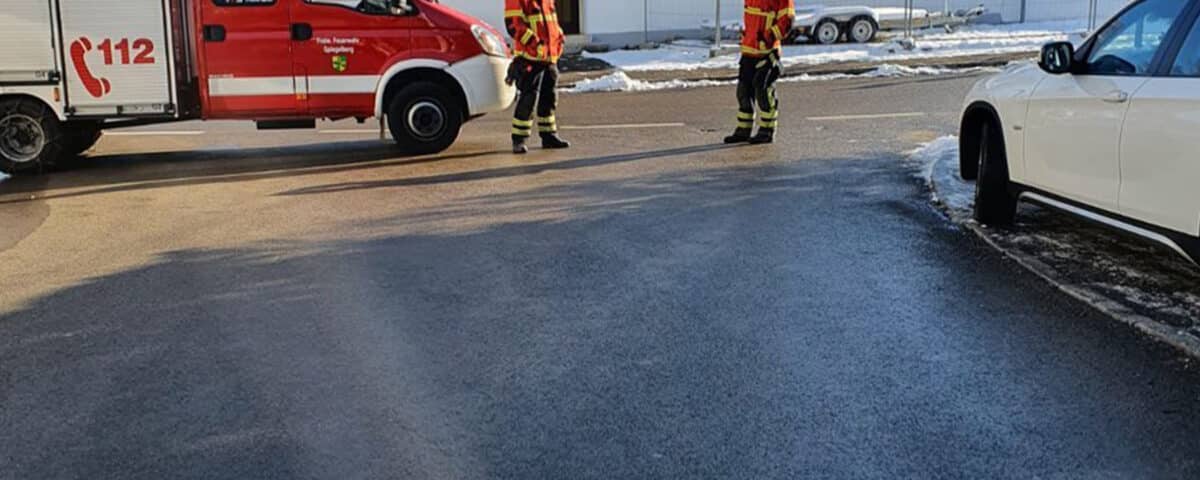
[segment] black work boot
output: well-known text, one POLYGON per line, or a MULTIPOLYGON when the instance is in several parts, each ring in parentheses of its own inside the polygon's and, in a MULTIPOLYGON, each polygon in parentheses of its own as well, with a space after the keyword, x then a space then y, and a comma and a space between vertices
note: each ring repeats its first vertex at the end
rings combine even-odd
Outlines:
POLYGON ((749 143, 757 145, 760 144, 768 144, 773 143, 774 134, 774 130, 760 129, 757 134, 753 137, 749 139, 749 143))
POLYGON ((564 149, 570 147, 570 143, 562 139, 555 133, 542 133, 541 136, 543 148, 550 149, 564 149))
POLYGON ((513 148, 512 150, 514 154, 525 154, 528 152, 528 148, 526 144, 526 137, 516 136, 512 136, 512 144, 513 148))
POLYGON ((749 129, 738 128, 732 135, 725 137, 724 143, 729 144, 733 144, 747 142, 751 140, 751 130, 749 129))

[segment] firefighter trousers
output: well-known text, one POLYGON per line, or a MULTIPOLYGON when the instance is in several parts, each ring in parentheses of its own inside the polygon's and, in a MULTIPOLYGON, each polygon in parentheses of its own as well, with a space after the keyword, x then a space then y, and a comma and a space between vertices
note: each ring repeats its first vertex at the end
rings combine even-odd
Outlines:
POLYGON ((779 108, 775 84, 782 74, 778 53, 774 53, 765 57, 758 58, 743 56, 740 61, 737 91, 737 96, 739 107, 737 118, 737 130, 742 131, 751 130, 754 124, 756 104, 759 110, 758 121, 759 131, 765 133, 773 133, 778 126, 779 108))
POLYGON ((557 132, 557 124, 555 116, 557 105, 557 88, 559 73, 555 64, 531 62, 529 71, 521 75, 517 82, 517 86, 519 94, 514 114, 512 129, 513 140, 521 140, 531 136, 534 128, 533 114, 536 106, 537 117, 537 131, 542 134, 553 134, 557 132))

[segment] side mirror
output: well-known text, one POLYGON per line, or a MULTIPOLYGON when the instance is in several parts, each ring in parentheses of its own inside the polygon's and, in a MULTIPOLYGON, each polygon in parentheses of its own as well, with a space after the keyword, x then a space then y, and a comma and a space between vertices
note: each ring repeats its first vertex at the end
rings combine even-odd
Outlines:
POLYGON ((398 16, 402 16, 409 15, 415 12, 415 7, 410 4, 408 0, 391 0, 391 14, 398 16))
POLYGON ((1075 52, 1073 43, 1067 42, 1054 42, 1045 45, 1042 49, 1039 64, 1042 69, 1048 73, 1056 75, 1066 74, 1071 72, 1073 68, 1073 60, 1075 52))

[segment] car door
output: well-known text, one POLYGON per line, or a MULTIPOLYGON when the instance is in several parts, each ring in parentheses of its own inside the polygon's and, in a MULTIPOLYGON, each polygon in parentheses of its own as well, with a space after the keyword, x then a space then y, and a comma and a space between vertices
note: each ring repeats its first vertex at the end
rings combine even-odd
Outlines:
POLYGON ((204 109, 206 118, 246 118, 256 116, 290 116, 300 112, 293 72, 292 49, 290 34, 290 10, 293 0, 195 0, 199 5, 200 30, 198 39, 204 97, 204 109))
POLYGON ((294 39, 295 67, 303 83, 298 87, 306 100, 309 114, 315 116, 373 116, 376 90, 384 67, 410 54, 412 30, 417 27, 419 11, 413 10, 406 13, 392 7, 390 0, 302 0, 293 7, 292 21, 299 35, 294 39))
POLYGON ((1081 63, 1077 74, 1049 76, 1039 83, 1030 98, 1025 131, 1025 159, 1029 182, 1035 187, 1109 211, 1117 211, 1121 178, 1119 158, 1121 131, 1129 100, 1147 81, 1164 40, 1186 3, 1178 0, 1141 0, 1124 10, 1100 31, 1080 53, 1081 63))
POLYGON ((1187 25, 1189 30, 1174 47, 1176 53, 1168 57, 1162 68, 1131 99, 1121 142, 1121 173, 1120 208, 1123 215, 1142 221, 1194 236, 1200 234, 1200 164, 1200 20, 1191 20, 1187 25))

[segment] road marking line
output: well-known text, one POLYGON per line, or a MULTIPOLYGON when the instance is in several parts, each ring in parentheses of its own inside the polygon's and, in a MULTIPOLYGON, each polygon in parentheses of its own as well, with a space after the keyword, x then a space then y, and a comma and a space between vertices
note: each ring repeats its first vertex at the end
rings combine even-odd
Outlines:
POLYGON ((828 121, 847 120, 870 119, 901 118, 921 117, 927 114, 924 112, 909 112, 905 113, 868 114, 860 115, 825 116, 817 117, 806 117, 810 121, 828 121))
POLYGON ((123 131, 117 132, 108 131, 104 132, 104 136, 194 136, 203 135, 207 132, 201 131, 123 131))
POLYGON ((567 126, 569 125, 560 126, 561 129, 568 130, 589 130, 612 129, 626 129, 649 128, 672 128, 685 127, 686 123, 647 123, 643 124, 620 124, 598 125, 585 125, 567 126))
POLYGON ((361 129, 333 129, 329 130, 319 130, 317 134, 378 134, 380 130, 376 129, 371 130, 361 129))

